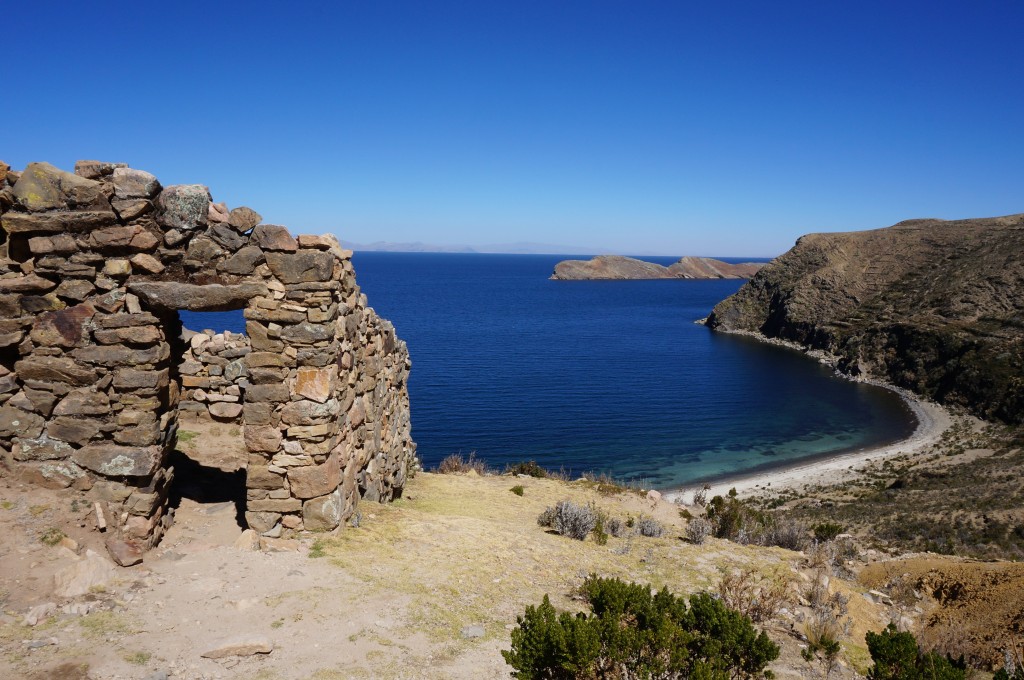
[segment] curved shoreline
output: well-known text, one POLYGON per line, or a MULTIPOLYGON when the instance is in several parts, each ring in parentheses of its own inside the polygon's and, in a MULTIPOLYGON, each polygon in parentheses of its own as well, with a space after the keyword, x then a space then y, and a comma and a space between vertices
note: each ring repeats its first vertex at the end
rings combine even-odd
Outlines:
MULTIPOLYGON (((756 472, 740 473, 709 482, 708 498, 726 494, 733 487, 741 497, 766 491, 833 484, 858 476, 862 467, 868 463, 902 454, 913 454, 936 443, 953 422, 952 416, 946 408, 936 403, 926 401, 907 390, 876 379, 854 377, 836 371, 837 376, 849 380, 878 386, 898 394, 913 413, 918 422, 914 432, 906 439, 880 446, 797 463, 790 466, 756 472)), ((809 350, 789 341, 768 338, 760 334, 747 331, 714 331, 751 337, 760 341, 796 350, 827 365, 835 367, 835 358, 819 350, 809 350)), ((692 505, 695 488, 691 486, 663 491, 663 498, 692 505)))

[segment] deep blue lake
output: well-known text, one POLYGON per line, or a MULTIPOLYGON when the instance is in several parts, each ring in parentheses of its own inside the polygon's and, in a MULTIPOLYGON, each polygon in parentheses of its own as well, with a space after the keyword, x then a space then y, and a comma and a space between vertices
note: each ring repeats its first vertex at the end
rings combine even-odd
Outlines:
MULTIPOLYGON (((737 290, 742 281, 552 281, 547 278, 563 256, 394 253, 358 252, 354 257, 357 279, 372 307, 395 324, 399 336, 408 343, 413 362, 410 385, 413 432, 423 464, 429 469, 451 452, 475 453, 495 467, 530 458, 549 468, 605 472, 660 489, 890 442, 911 435, 917 422, 899 397, 887 390, 844 380, 799 352, 714 332, 692 322, 706 316, 715 304, 737 290)), ((240 311, 215 315, 182 315, 186 327, 244 330, 240 311)), ((675 258, 644 258, 669 265, 675 258)))

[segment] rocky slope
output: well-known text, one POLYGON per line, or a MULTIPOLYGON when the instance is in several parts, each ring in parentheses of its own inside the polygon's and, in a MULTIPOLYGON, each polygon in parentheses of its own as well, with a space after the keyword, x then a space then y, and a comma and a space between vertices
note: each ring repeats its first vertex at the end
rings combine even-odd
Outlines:
POLYGON ((556 280, 621 279, 723 279, 750 278, 765 264, 761 263, 748 263, 732 264, 710 258, 687 256, 667 267, 633 258, 621 256, 597 256, 588 261, 580 260, 565 260, 557 264, 550 278, 556 280))
POLYGON ((888 228, 859 232, 806 235, 794 247, 762 270, 734 295, 717 305, 706 323, 717 330, 754 332, 835 354, 840 369, 848 373, 873 375, 943 403, 962 406, 979 416, 1017 423, 1024 422, 1024 219, 1024 215, 953 221, 930 219, 908 220, 888 228))

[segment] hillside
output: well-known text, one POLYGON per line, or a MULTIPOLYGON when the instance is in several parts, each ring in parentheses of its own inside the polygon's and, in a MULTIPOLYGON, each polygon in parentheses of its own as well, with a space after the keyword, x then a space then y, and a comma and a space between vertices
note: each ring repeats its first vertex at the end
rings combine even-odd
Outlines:
POLYGON ((658 264, 624 256, 604 255, 595 257, 590 260, 565 260, 556 265, 551 279, 561 280, 620 279, 636 280, 659 279, 728 279, 749 278, 765 265, 761 263, 744 263, 734 264, 711 258, 687 256, 667 267, 658 264))
POLYGON ((712 329, 758 333, 834 354, 841 370, 850 374, 875 376, 945 404, 964 407, 980 417, 1020 424, 1024 418, 1024 214, 1003 217, 952 221, 932 219, 909 220, 887 228, 862 232, 813 234, 801 237, 793 248, 763 269, 734 295, 717 305, 706 322, 712 329))
MULTIPOLYGON (((759 625, 783 650, 771 668, 779 680, 823 672, 800 658, 806 632, 819 615, 837 615, 842 649, 832 680, 851 680, 868 669, 865 633, 899 620, 944 653, 952 650, 983 666, 1000 662, 1011 631, 1019 629, 1024 572, 1014 563, 993 564, 936 555, 894 555, 900 549, 872 547, 872 536, 841 539, 800 552, 708 537, 702 544, 691 541, 687 516, 703 511, 593 480, 569 481, 497 474, 415 475, 402 499, 390 505, 369 505, 344 528, 334 533, 308 533, 296 539, 259 538, 238 524, 238 476, 247 456, 238 429, 206 421, 188 421, 174 462, 181 481, 175 521, 161 544, 140 564, 120 570, 103 556, 103 534, 92 528, 93 507, 77 491, 40 489, 0 474, 0 665, 0 677, 112 680, 123 678, 264 678, 268 680, 356 678, 504 678, 510 671, 500 654, 525 607, 547 595, 559 610, 581 611, 578 586, 590 572, 665 587, 677 593, 720 592, 728 575, 735 601, 749 606, 762 601, 770 608, 759 625), (579 542, 537 525, 540 512, 564 499, 599 509, 607 518, 656 520, 665 529, 661 537, 641 536, 634 527, 599 544, 593 535, 579 542), (970 636, 948 641, 947 630, 971 630, 970 636), (763 600, 755 594, 765 588, 775 595, 763 600)), ((961 426, 947 444, 952 447, 987 445, 961 426)), ((970 465, 963 456, 936 452, 950 463, 970 465)))

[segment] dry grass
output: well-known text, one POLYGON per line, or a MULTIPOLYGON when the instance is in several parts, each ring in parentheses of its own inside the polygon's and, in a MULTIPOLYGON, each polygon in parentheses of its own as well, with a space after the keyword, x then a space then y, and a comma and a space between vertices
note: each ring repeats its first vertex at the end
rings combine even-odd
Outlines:
POLYGON ((377 506, 358 529, 348 529, 333 537, 318 539, 316 551, 372 592, 397 591, 407 603, 408 616, 394 631, 403 637, 421 634, 443 649, 442 655, 456 658, 478 642, 460 638, 462 627, 478 624, 485 628, 485 641, 507 640, 507 629, 529 604, 537 604, 546 593, 560 609, 581 610, 574 593, 589 573, 664 586, 679 594, 714 589, 723 570, 736 566, 771 573, 793 569, 799 563, 799 555, 782 550, 757 548, 711 539, 702 547, 682 541, 685 523, 670 503, 652 504, 632 493, 608 494, 591 483, 571 483, 539 478, 521 479, 526 493, 521 497, 508 493, 508 478, 425 474, 416 476, 403 499, 389 506, 377 506), (567 539, 537 525, 536 516, 545 508, 567 498, 580 505, 591 504, 612 516, 653 516, 666 528, 662 538, 608 538, 607 545, 599 545, 592 535, 583 541, 567 539), (631 541, 632 550, 622 549, 631 541))

